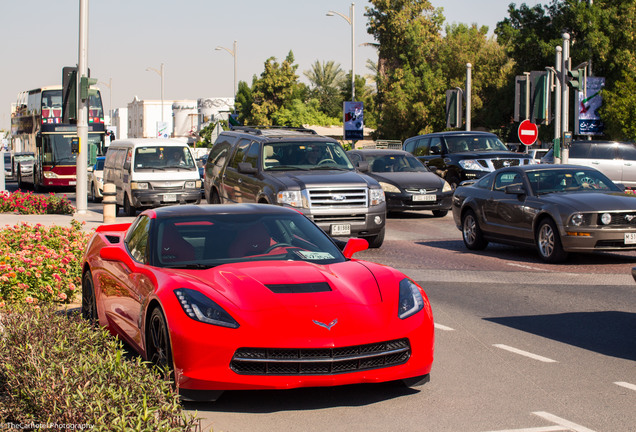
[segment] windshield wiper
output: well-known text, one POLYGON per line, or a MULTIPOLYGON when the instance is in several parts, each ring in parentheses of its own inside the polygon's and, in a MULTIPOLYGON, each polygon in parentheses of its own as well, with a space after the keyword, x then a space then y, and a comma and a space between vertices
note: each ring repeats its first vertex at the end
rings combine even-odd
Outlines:
POLYGON ((276 170, 308 170, 308 168, 298 167, 300 166, 281 165, 276 165, 278 166, 273 166, 266 169, 267 171, 276 170))
POLYGON ((309 169, 310 170, 344 170, 349 171, 349 169, 336 166, 328 166, 324 165, 326 166, 316 166, 309 169))

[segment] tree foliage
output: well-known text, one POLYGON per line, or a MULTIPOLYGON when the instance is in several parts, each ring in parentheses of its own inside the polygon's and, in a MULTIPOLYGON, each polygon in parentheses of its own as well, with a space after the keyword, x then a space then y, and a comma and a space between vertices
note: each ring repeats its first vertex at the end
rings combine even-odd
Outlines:
POLYGON ((339 64, 333 61, 321 62, 317 60, 309 71, 305 71, 304 74, 309 80, 311 85, 310 96, 319 102, 319 110, 331 117, 337 117, 341 115, 342 111, 339 88, 344 80, 345 75, 339 64))

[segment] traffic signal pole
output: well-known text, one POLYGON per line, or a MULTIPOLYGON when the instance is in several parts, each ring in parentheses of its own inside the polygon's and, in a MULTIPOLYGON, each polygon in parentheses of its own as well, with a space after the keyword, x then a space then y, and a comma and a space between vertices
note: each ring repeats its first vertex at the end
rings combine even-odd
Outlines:
POLYGON ((80 9, 78 63, 78 73, 76 74, 77 126, 77 132, 79 140, 79 151, 76 161, 76 210, 77 214, 86 214, 87 210, 87 196, 88 142, 88 97, 82 100, 82 76, 85 82, 88 72, 87 54, 88 48, 88 0, 80 0, 80 9))
POLYGON ((562 64, 562 48, 559 46, 556 47, 555 70, 554 77, 555 77, 554 88, 555 99, 554 106, 554 148, 553 152, 554 156, 554 162, 558 165, 561 161, 561 94, 562 76, 561 72, 562 64))

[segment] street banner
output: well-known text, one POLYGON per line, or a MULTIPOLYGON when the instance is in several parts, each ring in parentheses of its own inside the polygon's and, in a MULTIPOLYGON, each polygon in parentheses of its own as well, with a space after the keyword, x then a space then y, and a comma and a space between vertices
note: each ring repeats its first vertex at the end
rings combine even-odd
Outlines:
POLYGON ((364 124, 363 119, 363 102, 358 102, 346 101, 344 104, 344 140, 348 140, 355 141, 363 139, 363 128, 364 124))
POLYGON ((586 97, 583 92, 577 92, 578 107, 576 111, 575 128, 575 134, 580 135, 603 135, 604 126, 598 111, 602 104, 602 95, 601 91, 605 84, 605 78, 601 77, 587 77, 586 86, 586 97))
POLYGON ((160 138, 168 138, 170 135, 169 128, 168 130, 169 124, 166 122, 157 122, 157 137, 160 138))

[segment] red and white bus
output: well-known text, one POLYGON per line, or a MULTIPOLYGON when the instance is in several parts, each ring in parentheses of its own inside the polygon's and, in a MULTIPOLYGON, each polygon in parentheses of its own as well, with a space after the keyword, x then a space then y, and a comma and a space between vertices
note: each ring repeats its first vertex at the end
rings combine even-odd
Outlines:
MULTIPOLYGON (((62 124, 62 86, 49 86, 19 93, 16 106, 11 115, 11 129, 13 152, 33 152, 35 156, 33 163, 23 162, 18 166, 16 175, 19 187, 31 186, 35 189, 70 186, 76 185, 76 163, 77 153, 72 150, 72 139, 78 136, 76 124, 62 124)), ((96 157, 106 154, 104 114, 100 91, 98 90, 89 96, 88 166, 94 163, 96 157)))

